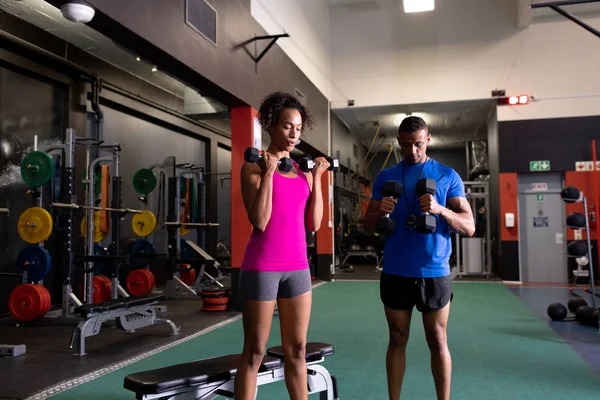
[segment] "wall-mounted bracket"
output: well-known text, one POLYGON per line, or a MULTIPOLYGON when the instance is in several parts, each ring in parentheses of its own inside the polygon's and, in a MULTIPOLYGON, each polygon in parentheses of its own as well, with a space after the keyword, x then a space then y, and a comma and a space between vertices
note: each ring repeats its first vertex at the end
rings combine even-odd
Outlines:
POLYGON ((541 3, 531 4, 531 9, 538 8, 549 7, 549 8, 562 15, 573 22, 577 24, 598 37, 600 37, 600 31, 592 27, 565 10, 561 8, 561 6, 600 2, 600 0, 574 0, 568 1, 556 1, 541 3))
POLYGON ((283 34, 273 35, 257 36, 246 41, 235 47, 237 48, 245 46, 251 43, 255 43, 259 41, 267 40, 271 40, 269 44, 265 48, 258 56, 250 54, 252 58, 255 62, 257 64, 266 54, 269 51, 279 38, 289 37, 289 34, 285 33, 283 34))

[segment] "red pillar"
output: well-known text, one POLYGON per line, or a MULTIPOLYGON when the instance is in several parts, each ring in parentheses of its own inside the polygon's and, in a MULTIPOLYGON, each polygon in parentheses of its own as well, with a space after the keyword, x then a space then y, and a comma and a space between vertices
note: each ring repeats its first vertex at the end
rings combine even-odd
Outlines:
POLYGON ((321 280, 331 280, 332 277, 333 255, 333 172, 328 172, 322 177, 323 209, 323 217, 320 229, 316 232, 316 250, 317 258, 316 262, 317 278, 321 280))
POLYGON ((239 294, 238 278, 246 247, 252 232, 252 227, 248 219, 241 193, 241 169, 244 162, 243 156, 246 148, 253 147, 262 148, 260 127, 256 119, 258 111, 251 107, 240 107, 231 109, 231 252, 232 286, 231 294, 232 298, 232 310, 241 311, 241 304, 239 294))

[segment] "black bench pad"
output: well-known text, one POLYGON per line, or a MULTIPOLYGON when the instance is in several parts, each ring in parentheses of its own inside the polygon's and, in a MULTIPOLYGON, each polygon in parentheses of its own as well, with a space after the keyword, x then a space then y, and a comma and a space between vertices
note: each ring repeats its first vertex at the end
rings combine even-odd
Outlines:
POLYGON ((94 313, 98 313, 111 311, 119 309, 125 309, 132 307, 148 304, 166 299, 166 295, 162 294, 145 294, 147 295, 133 296, 127 298, 123 298, 108 300, 99 304, 85 304, 75 309, 76 312, 81 313, 85 318, 89 314, 94 313))
MULTIPOLYGON (((163 368, 131 374, 125 377, 124 384, 124 388, 139 394, 158 394, 173 390, 206 384, 217 381, 230 379, 235 376, 239 362, 241 358, 241 354, 236 354, 206 359, 165 367, 163 368)), ((282 367, 282 361, 278 358, 265 356, 258 372, 264 372, 274 370, 282 367)))
MULTIPOLYGON (((310 342, 306 344, 306 362, 313 362, 317 361, 326 356, 333 355, 334 353, 334 346, 330 344, 319 342, 310 342)), ((282 346, 275 346, 277 347, 272 347, 267 350, 267 355, 278 358, 282 360, 284 359, 284 355, 282 346)))

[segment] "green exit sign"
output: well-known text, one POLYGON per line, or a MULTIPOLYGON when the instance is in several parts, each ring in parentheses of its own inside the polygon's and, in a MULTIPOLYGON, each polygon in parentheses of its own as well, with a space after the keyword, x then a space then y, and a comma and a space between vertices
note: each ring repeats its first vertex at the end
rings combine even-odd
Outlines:
POLYGON ((548 160, 539 160, 537 161, 530 161, 530 171, 549 171, 550 169, 550 161, 548 160))

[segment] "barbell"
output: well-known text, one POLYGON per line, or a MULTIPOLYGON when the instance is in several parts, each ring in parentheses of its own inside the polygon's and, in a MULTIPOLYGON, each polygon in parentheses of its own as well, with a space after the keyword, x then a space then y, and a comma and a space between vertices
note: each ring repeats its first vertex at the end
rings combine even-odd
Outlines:
POLYGON ((215 227, 219 226, 219 223, 192 223, 174 222, 164 222, 164 225, 169 225, 188 226, 198 226, 211 227, 215 227))
POLYGON ((133 209, 125 208, 119 208, 103 207, 93 206, 79 205, 72 203, 71 204, 65 203, 51 203, 52 207, 62 208, 85 209, 89 209, 101 211, 104 210, 108 211, 112 211, 124 213, 128 213, 141 214, 142 210, 133 209))

